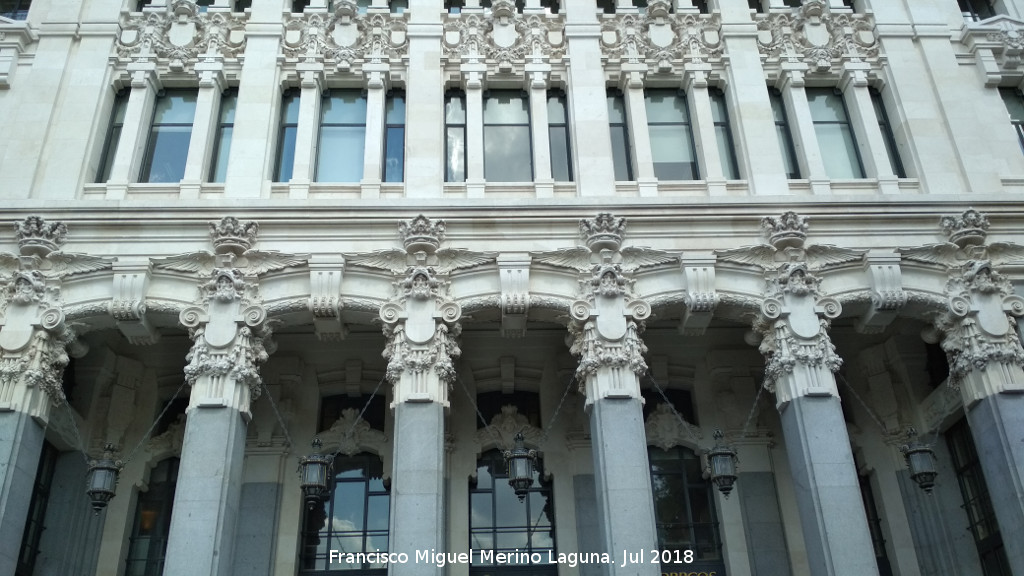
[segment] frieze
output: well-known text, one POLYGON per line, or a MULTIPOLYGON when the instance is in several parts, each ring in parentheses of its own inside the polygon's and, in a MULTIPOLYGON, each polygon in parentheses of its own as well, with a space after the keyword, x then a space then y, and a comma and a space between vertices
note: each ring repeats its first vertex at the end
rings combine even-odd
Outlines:
POLYGON ((759 16, 757 20, 758 36, 757 44, 763 58, 769 67, 783 63, 804 63, 814 73, 828 73, 836 70, 841 71, 846 63, 859 62, 878 63, 880 51, 873 15, 866 14, 833 13, 825 0, 807 0, 801 7, 789 12, 780 12, 759 16))
POLYGON ((354 9, 354 2, 340 1, 337 10, 332 14, 310 13, 286 17, 284 24, 285 29, 281 49, 285 57, 292 60, 311 61, 325 60, 341 70, 352 70, 358 65, 370 63, 374 64, 401 63, 408 51, 407 24, 404 14, 358 14, 354 9))
POLYGON ((602 56, 610 64, 647 64, 654 71, 667 73, 687 62, 705 64, 721 60, 724 48, 721 38, 721 22, 719 14, 704 15, 688 13, 682 14, 670 14, 668 0, 656 0, 649 2, 645 13, 606 16, 601 25, 601 38, 602 56))
POLYGON ((165 61, 172 71, 181 71, 192 69, 201 58, 219 58, 237 59, 244 51, 246 42, 245 29, 247 17, 244 13, 200 12, 194 2, 186 0, 178 0, 171 3, 167 12, 122 13, 120 20, 120 30, 115 45, 116 55, 123 61, 144 61, 155 58, 165 61))
POLYGON ((451 63, 485 63, 496 68, 500 72, 510 72, 528 62, 558 62, 564 57, 566 46, 564 32, 564 19, 562 15, 538 14, 521 15, 516 13, 515 4, 509 0, 495 0, 492 4, 490 15, 470 13, 446 16, 442 44, 445 58, 451 63))

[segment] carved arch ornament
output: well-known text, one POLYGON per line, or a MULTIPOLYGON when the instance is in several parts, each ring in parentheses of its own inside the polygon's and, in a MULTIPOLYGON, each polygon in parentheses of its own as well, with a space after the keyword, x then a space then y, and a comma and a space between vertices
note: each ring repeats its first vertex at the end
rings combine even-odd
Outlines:
POLYGON ((489 14, 468 12, 446 16, 442 41, 444 58, 450 64, 484 64, 489 71, 508 74, 513 73, 522 74, 527 63, 560 64, 565 54, 564 16, 559 14, 518 14, 514 3, 510 0, 494 0, 489 14))
POLYGON ((629 13, 604 16, 601 25, 602 58, 611 69, 625 65, 645 65, 650 72, 667 74, 681 70, 684 64, 710 64, 721 68, 724 49, 721 37, 721 21, 718 13, 707 15, 687 13, 672 14, 669 0, 652 0, 643 13, 633 14, 629 13))
POLYGON ((286 16, 284 24, 285 31, 280 48, 287 63, 304 62, 323 62, 333 65, 337 70, 357 72, 366 64, 391 66, 392 70, 399 66, 408 53, 406 14, 374 13, 360 14, 352 0, 339 0, 333 13, 319 13, 315 12, 286 16))

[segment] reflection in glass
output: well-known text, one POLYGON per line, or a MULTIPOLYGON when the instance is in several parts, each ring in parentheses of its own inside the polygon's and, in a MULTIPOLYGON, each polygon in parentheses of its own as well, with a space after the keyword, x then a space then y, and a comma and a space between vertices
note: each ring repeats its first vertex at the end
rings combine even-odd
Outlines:
POLYGON ((359 182, 363 175, 363 170, 366 122, 366 100, 358 90, 334 90, 324 96, 321 112, 321 119, 316 176, 317 182, 359 182))
POLYGON ((864 178, 864 172, 842 95, 831 88, 808 88, 807 95, 809 106, 826 172, 830 178, 839 179, 864 178))
POLYGON ((294 159, 300 100, 300 91, 296 89, 291 89, 282 96, 282 112, 278 146, 273 181, 278 182, 286 182, 291 181, 294 164, 294 159))
POLYGON ((168 91, 156 101, 153 120, 148 140, 139 182, 160 183, 176 183, 183 179, 194 119, 197 93, 193 89, 168 91))
POLYGON ((527 182, 533 179, 530 121, 526 97, 519 91, 491 91, 484 101, 483 113, 484 123, 484 175, 487 180, 493 182, 527 182))
POLYGON ((445 101, 445 134, 446 138, 445 157, 445 164, 446 168, 445 177, 445 182, 464 182, 466 178, 466 122, 465 99, 464 95, 460 90, 447 93, 445 101))
POLYGON ((645 99, 655 176, 662 180, 697 180, 699 175, 693 138, 685 96, 674 90, 647 90, 645 99))
POLYGON ((653 447, 648 450, 659 546, 660 550, 693 550, 697 560, 721 560, 721 543, 711 487, 704 477, 700 459, 692 450, 678 446, 668 450, 653 447))

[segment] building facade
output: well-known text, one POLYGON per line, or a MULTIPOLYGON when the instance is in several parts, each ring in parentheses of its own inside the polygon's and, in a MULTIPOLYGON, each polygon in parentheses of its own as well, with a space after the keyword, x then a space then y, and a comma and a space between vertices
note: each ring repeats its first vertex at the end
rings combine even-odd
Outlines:
POLYGON ((1024 575, 1024 547, 1011 543, 1024 529, 1024 351, 1016 318, 1024 314, 1024 66, 1024 0, 452 0, 0 0, 0 219, 9 222, 0 243, 0 574, 47 575, 684 576, 1024 575), (530 486, 514 493, 505 461, 518 433, 539 455, 530 486), (106 457, 119 469, 115 494, 93 514, 84 479, 106 457), (308 498, 296 469, 315 452, 333 461, 324 499, 308 498), (710 456, 732 451, 739 457, 735 486, 729 491, 710 456), (904 456, 923 444, 938 473, 933 486, 904 456))

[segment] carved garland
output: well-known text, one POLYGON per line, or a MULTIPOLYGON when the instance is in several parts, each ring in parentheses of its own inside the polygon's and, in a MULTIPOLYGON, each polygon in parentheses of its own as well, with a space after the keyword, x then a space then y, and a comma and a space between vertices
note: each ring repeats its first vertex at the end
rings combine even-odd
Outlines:
POLYGON ((763 58, 767 59, 768 63, 791 62, 804 62, 816 73, 827 73, 835 67, 841 68, 845 61, 859 62, 877 60, 880 54, 873 16, 865 14, 832 13, 824 0, 807 0, 802 7, 790 13, 772 13, 759 18, 757 24, 759 33, 758 46, 763 58))
POLYGON ((244 52, 246 41, 245 33, 246 15, 239 13, 200 13, 195 3, 185 0, 173 1, 168 12, 123 13, 119 23, 121 30, 115 44, 115 52, 122 62, 152 58, 162 59, 172 71, 182 71, 192 68, 201 56, 217 56, 234 60, 244 52))

